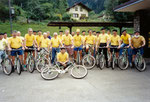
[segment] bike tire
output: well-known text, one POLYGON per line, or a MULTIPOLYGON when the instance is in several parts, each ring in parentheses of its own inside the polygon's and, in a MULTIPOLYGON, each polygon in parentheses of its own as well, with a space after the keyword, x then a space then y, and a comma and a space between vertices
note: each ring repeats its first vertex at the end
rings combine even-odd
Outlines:
POLYGON ((140 62, 138 60, 140 59, 138 57, 141 57, 139 56, 135 58, 134 65, 135 63, 135 68, 140 72, 142 72, 146 70, 146 63, 143 57, 141 58, 142 60, 142 66, 141 64, 139 65, 140 62))
POLYGON ((122 56, 119 56, 118 61, 118 65, 121 70, 126 70, 128 68, 129 64, 128 58, 126 58, 126 62, 123 62, 124 58, 123 59, 124 55, 120 55, 122 56), (124 66, 122 66, 122 64, 127 64, 124 66))
POLYGON ((115 61, 113 57, 112 59, 112 70, 114 70, 115 66, 115 61))
POLYGON ((46 59, 41 59, 37 62, 36 67, 37 70, 40 74, 42 70, 43 69, 46 67, 50 67, 50 60, 46 59))
POLYGON ((27 68, 30 73, 33 73, 35 69, 35 59, 34 58, 30 58, 28 61, 27 68))
POLYGON ((87 76, 88 73, 87 68, 86 68, 83 66, 79 65, 75 65, 71 70, 71 76, 76 79, 81 79, 87 76))
POLYGON ((4 74, 9 75, 12 73, 12 63, 10 59, 9 58, 5 58, 2 62, 2 67, 4 74))
POLYGON ((105 63, 104 56, 101 55, 99 58, 99 67, 101 70, 104 69, 105 63))
POLYGON ((88 70, 90 70, 94 68, 95 64, 96 63, 95 58, 92 56, 91 55, 87 55, 82 59, 82 64, 84 67, 87 68, 88 70), (88 61, 89 57, 92 61, 88 61), (90 66, 87 66, 87 65, 90 65, 90 66), (91 66, 90 64, 92 64, 91 66), (92 62, 92 63, 91 63, 92 62))
POLYGON ((42 69, 41 73, 41 77, 45 80, 52 80, 56 79, 59 75, 59 72, 55 69, 57 68, 45 68, 43 69, 42 69))
POLYGON ((21 62, 19 58, 17 58, 16 69, 19 76, 21 73, 22 67, 21 62))

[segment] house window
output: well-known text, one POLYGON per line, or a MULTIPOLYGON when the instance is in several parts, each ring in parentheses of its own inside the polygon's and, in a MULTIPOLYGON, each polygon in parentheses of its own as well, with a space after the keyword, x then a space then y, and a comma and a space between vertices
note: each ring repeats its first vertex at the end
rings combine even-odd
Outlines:
POLYGON ((78 11, 78 7, 75 7, 75 11, 78 11))
POLYGON ((80 17, 79 16, 77 13, 73 13, 73 17, 76 18, 80 17))
POLYGON ((81 6, 80 9, 81 13, 83 10, 83 8, 81 6))

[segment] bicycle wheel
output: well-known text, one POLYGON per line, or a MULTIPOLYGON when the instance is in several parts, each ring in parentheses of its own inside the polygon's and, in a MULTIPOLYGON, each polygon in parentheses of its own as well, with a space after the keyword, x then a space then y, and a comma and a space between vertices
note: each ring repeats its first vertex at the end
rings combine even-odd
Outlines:
POLYGON ((49 60, 44 58, 45 59, 41 59, 37 62, 36 67, 37 71, 40 73, 42 69, 46 67, 50 67, 50 61, 49 60))
POLYGON ((134 61, 136 69, 141 72, 142 72, 146 70, 146 63, 143 57, 141 56, 137 56, 135 59, 135 63, 134 61))
POLYGON ((119 55, 118 61, 118 65, 121 70, 126 70, 128 67, 129 63, 128 59, 125 55, 121 55, 120 57, 119 55))
POLYGON ((27 66, 28 71, 31 73, 33 73, 35 68, 35 59, 33 58, 29 58, 27 66))
POLYGON ((21 74, 21 70, 22 68, 21 62, 19 58, 17 58, 16 65, 16 69, 19 76, 21 74))
POLYGON ((71 70, 71 75, 72 77, 77 79, 81 79, 87 76, 88 73, 87 68, 84 67, 80 65, 75 65, 71 70))
POLYGON ((104 55, 101 55, 99 58, 99 68, 102 70, 104 68, 105 62, 104 55))
POLYGON ((58 77, 59 73, 56 68, 52 67, 54 68, 45 68, 41 70, 41 77, 45 80, 52 80, 58 77))
POLYGON ((99 55, 96 55, 96 66, 99 67, 99 55))
POLYGON ((114 70, 115 66, 115 60, 116 59, 112 58, 112 70, 114 70))
POLYGON ((4 74, 9 75, 12 73, 12 63, 10 59, 9 58, 5 58, 2 62, 2 67, 4 74))
POLYGON ((96 62, 94 57, 90 55, 86 55, 82 60, 82 65, 89 70, 90 70, 94 68, 96 62))

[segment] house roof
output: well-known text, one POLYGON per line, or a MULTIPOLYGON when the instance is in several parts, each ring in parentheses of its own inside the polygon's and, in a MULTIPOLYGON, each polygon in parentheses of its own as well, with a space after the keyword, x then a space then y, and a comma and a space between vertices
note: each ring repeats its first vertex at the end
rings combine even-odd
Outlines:
POLYGON ((69 11, 69 10, 77 5, 81 5, 81 6, 89 11, 92 11, 92 9, 91 9, 85 5, 81 2, 77 3, 76 3, 65 10, 69 11))
POLYGON ((150 0, 131 0, 127 2, 117 6, 118 7, 114 8, 114 11, 119 12, 134 12, 138 10, 149 9, 150 9, 150 0))

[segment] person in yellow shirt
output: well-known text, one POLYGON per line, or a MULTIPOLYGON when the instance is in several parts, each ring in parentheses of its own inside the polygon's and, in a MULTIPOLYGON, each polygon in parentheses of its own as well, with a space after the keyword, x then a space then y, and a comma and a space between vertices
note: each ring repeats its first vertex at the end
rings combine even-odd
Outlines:
POLYGON ((16 55, 17 54, 18 54, 22 64, 23 62, 23 55, 24 45, 22 41, 18 36, 17 38, 17 31, 13 31, 12 36, 8 41, 10 50, 12 50, 11 53, 12 58, 11 56, 12 60, 12 63, 14 67, 14 62, 16 55))
POLYGON ((82 36, 83 44, 84 46, 85 44, 86 32, 84 29, 82 32, 82 36))
POLYGON ((76 32, 76 34, 73 38, 74 52, 74 59, 77 59, 77 51, 79 51, 80 57, 80 62, 82 59, 82 51, 83 43, 82 36, 80 34, 80 29, 77 29, 76 32))
POLYGON ((62 41, 64 45, 64 46, 69 54, 70 59, 71 58, 73 54, 73 50, 72 45, 73 47, 72 42, 72 36, 73 35, 69 34, 69 30, 66 30, 65 33, 64 37, 63 35, 63 40, 62 41))
POLYGON ((132 52, 130 51, 132 51, 130 47, 131 45, 131 37, 128 33, 127 35, 127 31, 125 30, 122 31, 121 39, 121 43, 122 43, 120 47, 120 50, 119 55, 122 55, 123 49, 125 47, 129 48, 127 49, 128 51, 128 57, 130 66, 132 66, 132 52))
POLYGON ((72 37, 76 34, 75 33, 74 31, 71 33, 72 37))
POLYGON ((57 31, 56 33, 55 31, 53 35, 55 36, 52 38, 51 39, 51 46, 50 44, 51 48, 50 46, 52 53, 52 59, 51 63, 54 64, 54 60, 55 60, 56 53, 58 53, 60 49, 59 48, 60 44, 62 47, 62 43, 58 37, 57 31))
POLYGON ((132 60, 132 64, 134 62, 135 58, 136 55, 139 50, 140 52, 140 54, 143 55, 144 54, 144 50, 143 47, 145 46, 146 42, 144 37, 140 35, 140 32, 138 31, 137 30, 134 34, 134 35, 131 40, 131 46, 133 55, 132 60))
POLYGON ((24 69, 26 66, 26 60, 28 53, 28 52, 32 52, 34 57, 35 55, 34 50, 30 50, 37 46, 37 43, 35 39, 35 35, 33 35, 33 31, 32 28, 29 28, 28 30, 28 34, 25 34, 25 43, 24 41, 25 45, 24 43, 25 47, 24 58, 24 69))
POLYGON ((62 42, 63 38, 63 31, 59 31, 58 39, 59 38, 62 42))
POLYGON ((108 63, 107 50, 108 46, 109 48, 109 43, 110 39, 108 35, 108 34, 105 33, 105 28, 102 28, 101 31, 101 35, 100 35, 96 45, 96 50, 97 52, 98 45, 99 43, 99 47, 107 47, 105 48, 100 49, 102 48, 99 48, 99 53, 101 53, 102 49, 103 49, 103 52, 105 56, 106 63, 106 67, 108 67, 108 63))
POLYGON ((86 48, 86 52, 87 54, 90 46, 92 48, 91 51, 93 55, 95 42, 95 37, 96 36, 92 35, 92 30, 90 30, 88 31, 89 35, 86 36, 85 41, 86 48))
POLYGON ((64 47, 60 48, 61 50, 61 52, 57 53, 57 63, 59 66, 63 66, 65 68, 70 64, 69 61, 69 57, 68 53, 67 53, 65 48, 64 47))
POLYGON ((38 34, 35 39, 37 43, 37 47, 39 47, 39 43, 41 42, 43 38, 42 31, 40 30, 39 29, 38 34))
POLYGON ((118 31, 117 30, 113 30, 113 34, 110 38, 110 41, 111 47, 115 47, 116 48, 112 48, 110 49, 111 55, 112 57, 112 55, 113 50, 116 54, 117 58, 119 57, 119 49, 121 44, 121 40, 119 35, 117 33, 118 31))

